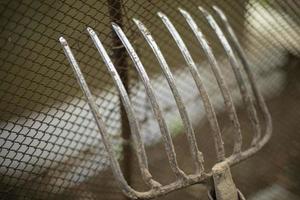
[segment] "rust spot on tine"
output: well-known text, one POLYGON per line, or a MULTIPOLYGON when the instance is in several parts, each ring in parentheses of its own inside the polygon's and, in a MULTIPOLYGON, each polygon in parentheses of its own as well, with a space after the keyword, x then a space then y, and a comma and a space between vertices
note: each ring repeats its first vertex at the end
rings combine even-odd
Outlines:
MULTIPOLYGON (((232 121, 234 127, 235 135, 234 140, 235 138, 233 154, 239 154, 241 153, 242 143, 242 137, 240 125, 235 108, 235 107, 231 98, 227 101, 225 105, 231 121, 232 121)), ((199 8, 199 9, 204 15, 212 28, 216 31, 216 25, 217 24, 213 23, 213 19, 211 16, 204 8, 200 7, 199 8)), ((226 50, 227 52, 227 49, 226 50)))
POLYGON ((109 157, 113 171, 114 175, 115 176, 124 192, 130 197, 136 199, 137 197, 134 190, 128 185, 123 175, 118 162, 114 154, 111 142, 110 142, 109 138, 104 121, 102 119, 99 111, 93 96, 91 93, 83 75, 77 62, 66 40, 62 37, 60 37, 59 40, 63 48, 65 54, 73 70, 79 85, 87 100, 89 106, 91 110, 102 138, 104 145, 109 157))
MULTIPOLYGON (((196 37, 204 51, 207 57, 211 67, 216 77, 217 82, 219 86, 224 99, 225 105, 226 103, 228 108, 229 107, 228 102, 232 102, 228 87, 226 83, 225 82, 220 70, 219 66, 213 53, 205 37, 191 16, 188 12, 180 8, 179 9, 179 10, 186 20, 196 37)), ((223 161, 225 158, 225 151, 223 142, 220 129, 217 121, 212 121, 216 124, 211 124, 214 136, 216 149, 217 153, 218 161, 223 161)))
POLYGON ((272 123, 271 116, 265 102, 263 97, 258 88, 255 82, 254 76, 250 69, 250 66, 246 58, 246 55, 237 38, 235 34, 224 13, 217 6, 213 6, 213 8, 220 17, 222 21, 225 25, 226 29, 229 34, 229 37, 232 42, 235 49, 241 61, 246 73, 251 85, 251 88, 254 94, 256 101, 257 101, 260 108, 263 113, 264 120, 266 124, 265 134, 263 138, 257 142, 256 146, 248 150, 244 153, 243 154, 243 159, 244 159, 252 155, 256 152, 268 142, 271 136, 272 132, 272 123))
MULTIPOLYGON (((184 42, 172 23, 164 13, 158 12, 158 16, 160 17, 172 36, 180 50, 185 60, 194 80, 202 98, 203 104, 210 124, 215 124, 216 120, 217 120, 215 112, 207 92, 201 78, 196 65, 189 52, 184 42)), ((203 162, 202 154, 198 149, 197 144, 195 139, 195 135, 189 135, 188 139, 190 144, 191 151, 198 171, 202 171, 203 169, 203 162)))
MULTIPOLYGON (((180 114, 182 120, 185 128, 187 130, 186 134, 189 135, 194 135, 194 132, 191 121, 189 117, 185 106, 177 88, 175 82, 174 78, 170 69, 160 49, 150 33, 143 23, 136 19, 132 19, 138 27, 143 36, 151 48, 157 59, 159 63, 164 75, 168 82, 169 86, 170 87, 180 114)), ((172 168, 174 167, 178 168, 177 163, 172 162, 172 160, 170 160, 170 164, 172 168), (173 165, 176 164, 175 166, 173 165)))
POLYGON ((177 163, 176 156, 172 140, 166 123, 159 105, 158 103, 148 76, 139 58, 134 49, 123 32, 118 26, 114 25, 113 25, 116 32, 123 44, 127 50, 142 81, 146 91, 146 93, 149 98, 154 115, 159 125, 160 131, 161 131, 167 155, 169 160, 171 164, 172 169, 178 178, 184 178, 185 176, 184 171, 180 170, 177 163))
MULTIPOLYGON (((133 135, 136 148, 135 148, 137 155, 142 175, 143 176, 145 181, 147 181, 151 186, 150 182, 152 177, 148 169, 147 157, 146 154, 143 142, 141 138, 140 132, 140 128, 132 106, 130 102, 129 97, 124 86, 118 73, 107 53, 103 45, 99 39, 96 33, 91 28, 87 28, 87 30, 95 45, 99 53, 104 61, 109 72, 112 77, 115 84, 120 94, 121 98, 123 104, 128 117, 130 128, 133 135)), ((160 185, 155 185, 158 186, 160 185)))
POLYGON ((261 131, 257 114, 256 110, 254 106, 253 101, 248 91, 246 84, 242 75, 242 72, 237 59, 229 43, 226 38, 221 29, 212 16, 210 15, 211 19, 210 24, 215 24, 214 29, 222 45, 225 50, 228 57, 234 73, 238 84, 239 88, 243 101, 247 108, 247 112, 249 116, 251 124, 255 134, 254 135, 254 139, 252 142, 253 147, 256 144, 260 137, 261 133, 261 131))

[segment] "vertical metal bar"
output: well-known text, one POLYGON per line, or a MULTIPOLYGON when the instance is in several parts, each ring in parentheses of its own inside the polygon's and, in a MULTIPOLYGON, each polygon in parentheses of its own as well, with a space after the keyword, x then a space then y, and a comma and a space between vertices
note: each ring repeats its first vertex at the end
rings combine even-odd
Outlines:
MULTIPOLYGON (((131 134, 129 124, 128 118, 123 104, 120 104, 121 126, 121 136, 124 141, 122 145, 123 153, 123 158, 122 162, 123 174, 129 185, 131 184, 131 176, 132 170, 131 172, 132 154, 133 152, 130 143, 131 134)), ((112 47, 112 58, 122 82, 128 94, 130 94, 128 84, 129 86, 128 71, 127 56, 125 48, 113 48, 122 46, 122 44, 115 32, 114 32, 112 28, 111 33, 112 47)), ((108 0, 108 8, 111 21, 117 23, 121 27, 123 27, 122 12, 122 0, 108 0)))

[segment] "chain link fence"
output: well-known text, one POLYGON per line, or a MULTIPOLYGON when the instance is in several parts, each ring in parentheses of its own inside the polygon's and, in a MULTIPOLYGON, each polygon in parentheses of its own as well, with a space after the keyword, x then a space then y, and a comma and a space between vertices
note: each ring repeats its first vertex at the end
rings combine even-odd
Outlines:
POLYGON ((202 0, 163 1, 155 0, 90 0, 86 1, 76 0, 57 1, 53 0, 1 0, 0 5, 0 120, 0 199, 83 199, 118 199, 123 198, 108 168, 109 162, 94 120, 58 41, 59 37, 63 35, 67 38, 81 66, 88 83, 95 97, 114 144, 115 150, 123 165, 125 174, 129 179, 132 172, 129 162, 133 160, 128 143, 130 137, 117 91, 100 57, 85 30, 88 25, 96 31, 113 60, 129 93, 141 124, 143 138, 148 146, 156 144, 160 141, 160 133, 151 113, 145 93, 130 60, 124 49, 112 31, 111 22, 118 22, 136 49, 152 81, 153 86, 164 111, 169 127, 174 135, 182 133, 182 127, 176 106, 165 79, 161 75, 157 61, 132 21, 133 16, 146 24, 160 47, 173 71, 177 84, 195 125, 205 116, 192 79, 187 70, 183 59, 174 41, 155 13, 163 11, 172 21, 182 36, 199 67, 214 104, 221 111, 222 107, 218 89, 211 73, 205 57, 191 31, 176 8, 182 7, 192 14, 209 41, 224 71, 227 80, 233 92, 237 105, 240 101, 229 71, 229 64, 222 48, 213 32, 197 8, 201 5, 211 11, 211 5, 218 5, 226 14, 244 47, 255 72, 259 86, 266 97, 272 97, 280 94, 286 84, 286 75, 282 67, 287 62, 289 54, 298 57, 300 50, 300 3, 296 0, 236 0, 232 1, 202 0))

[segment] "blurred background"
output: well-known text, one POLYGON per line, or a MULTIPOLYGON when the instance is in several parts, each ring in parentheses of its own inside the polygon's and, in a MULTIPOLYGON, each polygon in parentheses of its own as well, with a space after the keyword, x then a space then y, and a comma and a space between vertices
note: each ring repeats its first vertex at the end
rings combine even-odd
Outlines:
MULTIPOLYGON (((177 9, 179 7, 183 8, 191 14, 205 35, 217 58, 236 105, 245 140, 245 145, 249 144, 251 129, 226 55, 218 39, 197 7, 202 6, 212 13, 218 23, 220 21, 210 6, 216 5, 223 10, 242 44, 255 76, 257 84, 265 98, 273 119, 273 136, 268 144, 256 155, 232 168, 233 178, 237 186, 249 200, 282 199, 300 199, 300 61, 300 2, 296 0, 163 0, 67 0, 63 1, 47 0, 1 0, 0 6, 0 199, 126 199, 112 176, 107 156, 94 120, 57 38, 64 36, 68 41, 95 96, 101 113, 105 121, 126 178, 136 188, 143 188, 130 142, 131 138, 123 108, 122 109, 117 91, 102 61, 86 31, 86 27, 92 27, 98 34, 106 49, 109 53, 129 93, 142 128, 142 136, 147 146, 150 169, 156 178, 163 183, 170 183, 174 178, 167 166, 159 129, 154 119, 143 87, 126 52, 112 30, 111 22, 118 23, 134 46, 150 78, 172 135, 180 166, 189 173, 193 171, 191 159, 185 154, 188 150, 182 123, 171 92, 155 57, 132 21, 133 16, 145 24, 160 47, 174 75, 178 87, 192 120, 200 149, 203 152, 207 171, 216 161, 212 139, 199 94, 182 56, 170 34, 156 14, 159 10, 166 14, 174 24, 193 56, 218 115, 224 139, 229 153, 232 147, 231 126, 227 115, 223 112, 224 106, 219 89, 202 50, 192 32, 177 9)), ((207 199, 206 190, 202 185, 196 185, 157 199, 207 199)))

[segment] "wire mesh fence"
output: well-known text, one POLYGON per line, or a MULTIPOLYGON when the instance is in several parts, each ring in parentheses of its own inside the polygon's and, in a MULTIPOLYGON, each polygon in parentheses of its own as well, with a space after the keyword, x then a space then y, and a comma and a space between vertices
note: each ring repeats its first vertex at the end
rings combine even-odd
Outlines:
MULTIPOLYGON (((198 123, 205 116, 192 79, 185 67, 185 63, 175 43, 162 23, 156 15, 158 11, 164 12, 173 22, 185 41, 197 64, 212 97, 214 105, 221 111, 219 93, 210 71, 205 57, 192 33, 176 8, 181 7, 190 12, 206 36, 222 66, 231 90, 236 90, 229 72, 228 62, 221 45, 198 9, 200 5, 210 10, 212 5, 218 5, 225 13, 243 45, 256 74, 258 84, 265 96, 270 97, 280 94, 286 83, 286 75, 282 67, 286 62, 289 54, 299 57, 300 43, 300 3, 296 0, 246 0, 222 1, 212 0, 190 1, 126 0, 90 1, 69 0, 61 1, 43 0, 13 1, 5 0, 0 2, 0 65, 0 143, 1 147, 0 158, 0 191, 2 199, 42 199, 61 198, 95 199, 101 197, 105 199, 120 199, 121 193, 107 169, 109 164, 106 153, 91 113, 57 40, 62 35, 66 36, 74 51, 89 85, 97 99, 97 103, 113 140, 115 149, 127 174, 132 172, 129 162, 132 156, 128 147, 129 136, 125 118, 116 89, 100 57, 89 38, 85 30, 88 25, 96 30, 118 69, 123 81, 129 92, 140 122, 144 141, 150 146, 160 141, 159 128, 155 123, 141 83, 123 47, 112 31, 111 22, 115 22, 120 25, 134 46, 151 78, 154 89, 161 104, 171 131, 175 135, 182 131, 177 110, 166 81, 162 76, 156 59, 133 23, 131 18, 136 17, 147 26, 158 43, 172 70, 194 123, 198 123)), ((236 94, 235 101, 239 103, 240 97, 236 94)))

